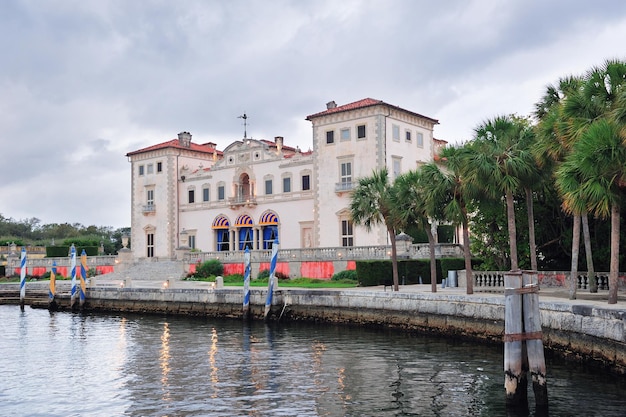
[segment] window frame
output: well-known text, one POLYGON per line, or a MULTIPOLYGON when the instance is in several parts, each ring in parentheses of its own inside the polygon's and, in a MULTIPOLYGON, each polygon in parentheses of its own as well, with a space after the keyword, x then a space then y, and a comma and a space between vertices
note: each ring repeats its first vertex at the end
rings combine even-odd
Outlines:
POLYGON ((310 181, 310 174, 303 174, 301 177, 301 190, 303 191, 307 191, 311 190, 310 181), (306 188, 305 186, 306 183, 306 188))
POLYGON ((354 223, 350 219, 346 218, 342 218, 340 221, 340 229, 341 247, 354 247, 354 223))
POLYGON ((340 159, 339 164, 339 169, 340 183, 343 184, 351 184, 352 182, 353 175, 352 174, 352 169, 353 161, 351 160, 345 160, 341 161, 340 159), (344 168, 344 167, 348 168, 350 168, 345 170, 345 171, 349 171, 349 173, 344 172, 344 168))
POLYGON ((282 178, 282 185, 283 189, 282 192, 285 193, 290 193, 292 192, 291 181, 291 176, 287 175, 282 178))
POLYGON ((340 141, 350 141, 351 139, 351 129, 348 127, 344 128, 341 128, 340 131, 340 141))
POLYGON ((416 137, 416 141, 417 147, 423 148, 424 146, 424 136, 422 132, 417 132, 416 137))
POLYGON ((399 142, 400 140, 400 126, 395 124, 392 124, 392 137, 393 141, 395 141, 399 142))
POLYGON ((154 204, 154 199, 155 189, 153 188, 149 188, 147 189, 146 190, 146 204, 149 206, 153 206, 154 204))
POLYGON ((334 130, 327 130, 326 133, 326 144, 328 145, 333 144, 335 143, 334 134, 334 130))
POLYGON ((367 128, 366 124, 356 125, 357 135, 357 140, 365 140, 367 137, 367 128), (361 128, 362 130, 362 137, 361 134, 361 128))

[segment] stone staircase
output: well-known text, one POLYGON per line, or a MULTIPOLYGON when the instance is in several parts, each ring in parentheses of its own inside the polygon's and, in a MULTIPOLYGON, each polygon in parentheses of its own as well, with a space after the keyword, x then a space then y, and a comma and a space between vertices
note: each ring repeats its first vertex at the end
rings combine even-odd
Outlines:
POLYGON ((150 281, 177 280, 181 280, 185 275, 183 262, 174 260, 159 260, 152 259, 148 260, 141 260, 126 264, 121 264, 117 266, 115 272, 98 276, 97 280, 122 280, 129 279, 139 281, 150 281))

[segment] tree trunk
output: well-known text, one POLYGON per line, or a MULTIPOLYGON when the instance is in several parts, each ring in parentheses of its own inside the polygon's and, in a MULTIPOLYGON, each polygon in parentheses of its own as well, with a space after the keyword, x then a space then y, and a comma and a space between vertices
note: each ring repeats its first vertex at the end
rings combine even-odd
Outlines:
POLYGON ((461 209, 462 209, 463 221, 462 227, 463 237, 463 247, 465 263, 466 277, 466 294, 473 294, 473 277, 471 263, 471 258, 469 236, 469 231, 466 206, 463 203, 461 209))
POLYGON ((392 253, 391 258, 392 256, 392 271, 393 279, 394 291, 399 291, 399 283, 398 272, 397 259, 396 236, 394 230, 388 229, 388 231, 390 238, 392 253))
POLYGON ((429 243, 430 261, 431 288, 431 292, 435 293, 437 286, 436 266, 435 249, 435 239, 431 229, 427 226, 425 228, 428 238, 429 243))
POLYGON ((620 227, 620 208, 619 203, 613 203, 611 209, 611 249, 610 260, 609 283, 609 291, 608 304, 617 304, 618 290, 619 257, 620 227))
POLYGON ((510 270, 513 271, 519 270, 518 262, 515 219, 514 204, 513 196, 512 192, 507 192, 506 194, 507 216, 507 220, 509 236, 510 251, 510 255, 511 265, 510 270))
POLYGON ((578 278, 578 264, 581 222, 581 215, 574 215, 573 231, 572 244, 572 251, 571 267, 570 280, 569 299, 576 299, 577 284, 578 278))
POLYGON ((590 293, 598 293, 598 288, 593 260, 593 255, 591 245, 590 234, 589 230, 588 217, 587 213, 582 214, 582 224, 583 236, 586 258, 588 278, 589 288, 590 293))
POLYGON ((537 253, 535 237, 534 216, 534 208, 532 192, 531 188, 525 188, 527 209, 528 222, 529 242, 531 269, 536 272, 538 268, 537 261, 537 253))

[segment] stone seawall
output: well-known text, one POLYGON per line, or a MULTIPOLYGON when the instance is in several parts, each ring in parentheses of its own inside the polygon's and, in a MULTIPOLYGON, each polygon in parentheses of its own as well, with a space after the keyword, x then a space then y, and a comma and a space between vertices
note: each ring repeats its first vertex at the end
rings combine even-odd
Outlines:
MULTIPOLYGON (((425 332, 501 344, 504 333, 504 299, 503 295, 483 294, 466 295, 445 293, 399 292, 363 289, 329 290, 279 289, 275 292, 272 320, 289 321, 305 320, 310 321, 382 326, 412 331, 425 332)), ((598 365, 615 373, 626 375, 626 348, 625 337, 626 309, 590 303, 585 304, 552 298, 543 299, 540 295, 540 304, 544 346, 556 354, 572 360, 598 365)), ((203 288, 127 288, 93 287, 88 290, 86 309, 94 311, 120 311, 146 313, 157 313, 236 318, 242 318, 242 288, 207 289, 203 288)), ((258 319, 262 319, 266 291, 252 288, 251 293, 251 315, 258 319)))

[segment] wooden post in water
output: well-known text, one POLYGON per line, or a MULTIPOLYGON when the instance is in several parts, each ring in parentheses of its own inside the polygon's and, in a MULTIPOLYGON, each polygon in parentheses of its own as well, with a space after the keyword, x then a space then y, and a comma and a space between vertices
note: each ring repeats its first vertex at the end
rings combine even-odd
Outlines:
POLYGON ((544 351, 542 340, 542 333, 538 293, 539 289, 536 271, 523 271, 523 312, 525 335, 529 369, 532 381, 536 407, 543 408, 548 408, 548 401, 546 375, 546 369, 544 351))
POLYGON ((518 270, 516 271, 510 271, 504 274, 505 294, 505 324, 504 347, 504 365, 505 379, 506 405, 517 407, 521 405, 527 404, 527 388, 525 383, 526 379, 522 365, 522 346, 523 332, 522 309, 522 297, 520 292, 522 281, 522 272, 518 270))

